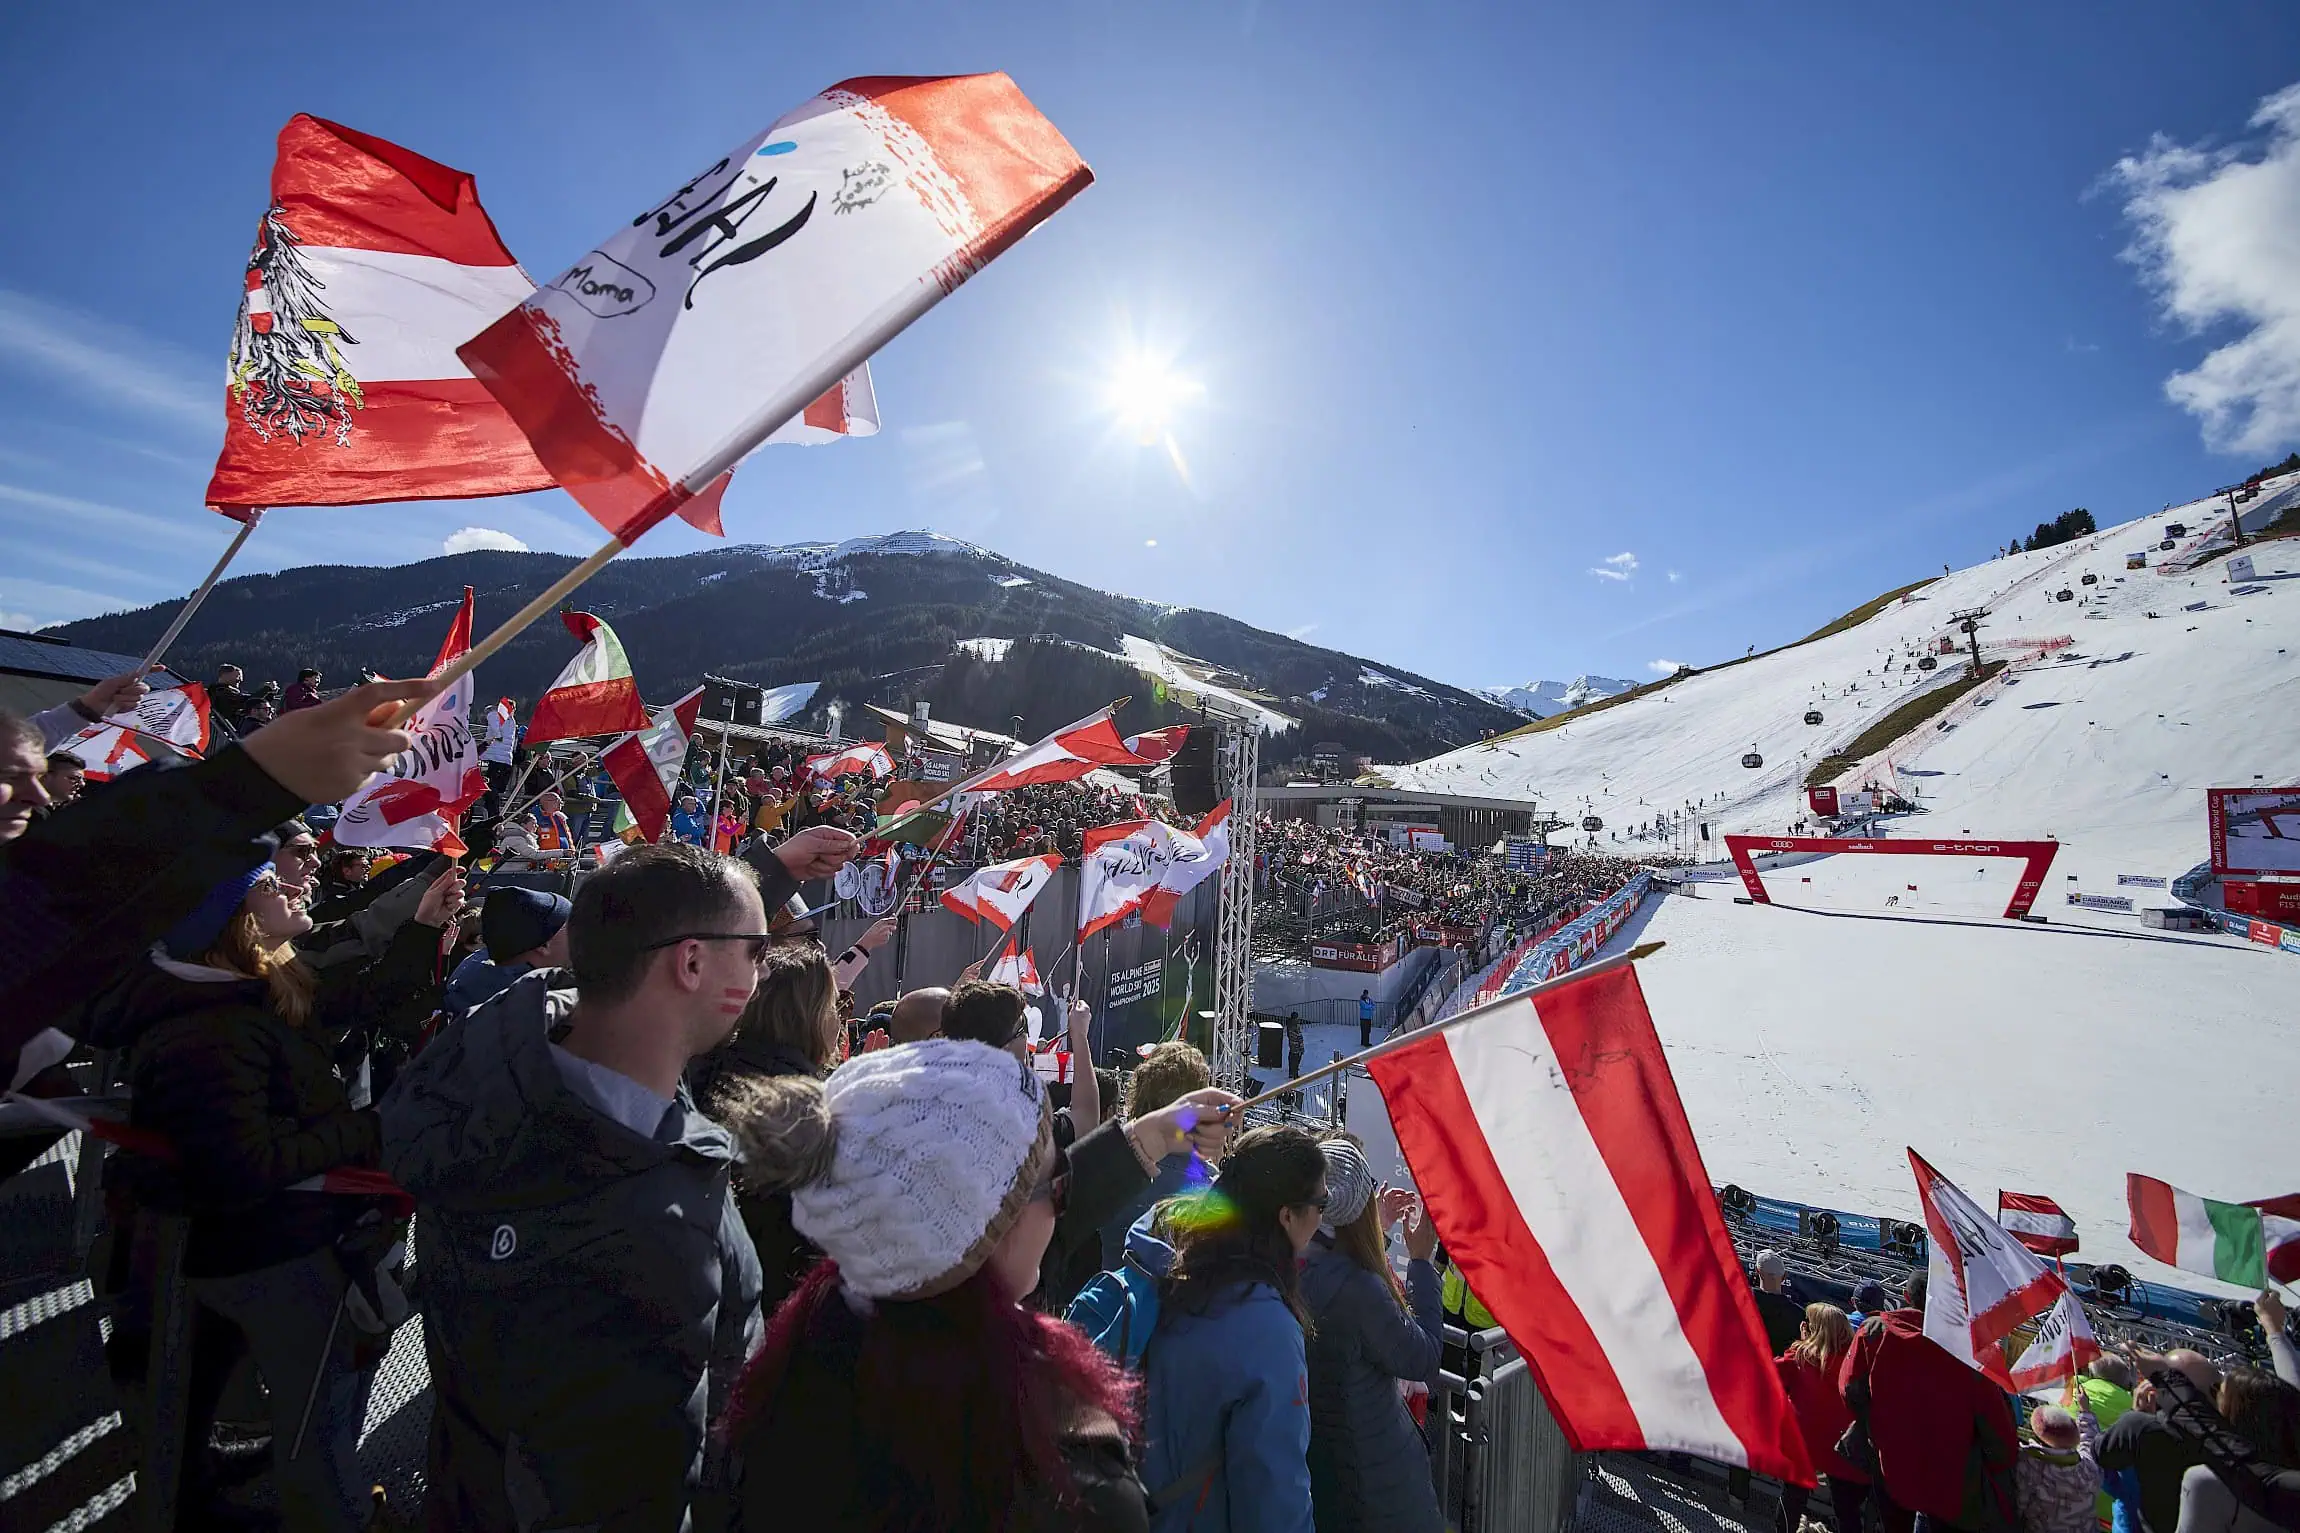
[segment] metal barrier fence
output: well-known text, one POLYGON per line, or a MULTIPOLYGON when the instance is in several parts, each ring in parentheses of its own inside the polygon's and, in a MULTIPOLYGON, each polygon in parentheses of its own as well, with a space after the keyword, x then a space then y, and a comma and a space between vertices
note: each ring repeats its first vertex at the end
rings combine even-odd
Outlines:
POLYGON ((1573 1526, 1591 1470, 1586 1456, 1575 1453, 1546 1408, 1531 1370, 1499 1328, 1472 1333, 1450 1324, 1445 1328, 1446 1356, 1461 1360, 1462 1372, 1442 1371, 1431 1393, 1428 1416, 1433 1479, 1447 1528, 1463 1533, 1564 1533, 1573 1526))

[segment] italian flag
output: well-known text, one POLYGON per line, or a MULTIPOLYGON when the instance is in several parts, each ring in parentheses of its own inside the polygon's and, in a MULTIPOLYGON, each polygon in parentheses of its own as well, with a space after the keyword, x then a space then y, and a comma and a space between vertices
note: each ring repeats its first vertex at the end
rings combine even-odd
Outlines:
POLYGON ((650 725, 627 656, 612 628, 592 614, 570 611, 561 613, 564 623, 582 647, 536 704, 524 739, 530 744, 591 735, 644 731, 650 725))
POLYGON ((2127 1174, 2131 1240, 2146 1254, 2171 1266, 2252 1289, 2265 1288, 2271 1278, 2286 1283, 2300 1281, 2300 1194, 2236 1204, 2211 1200, 2138 1174, 2127 1174))

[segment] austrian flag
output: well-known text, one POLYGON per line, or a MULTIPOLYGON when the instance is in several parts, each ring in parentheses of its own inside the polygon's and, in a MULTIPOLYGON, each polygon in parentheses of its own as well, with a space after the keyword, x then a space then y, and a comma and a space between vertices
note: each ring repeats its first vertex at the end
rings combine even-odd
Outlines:
MULTIPOLYGON (((459 855, 465 848, 458 832, 459 815, 486 792, 479 742, 472 731, 473 676, 466 671, 447 689, 428 701, 404 727, 415 738, 412 748, 394 757, 346 800, 331 833, 336 842, 349 846, 433 849, 459 855)), ((461 606, 431 670, 435 676, 470 650, 474 591, 466 586, 461 606)))
POLYGON ((1634 972, 1624 963, 1519 994, 1409 1036, 1415 1041, 1367 1060, 1428 1213, 1468 1284, 1520 1348, 1555 1419, 1575 1449, 1678 1450, 1809 1486, 1815 1481, 1801 1433, 1776 1373, 1750 1288, 1743 1277, 1634 972))
POLYGON ((1022 916, 1062 863, 1061 854, 1051 853, 981 868, 940 895, 941 904, 978 924, 984 921, 1005 932, 1022 916))
POLYGON ((2080 1248, 2075 1223, 2054 1199, 2041 1195, 2017 1194, 2000 1190, 1998 1222, 2024 1246, 2042 1256, 2059 1257, 2074 1253, 2080 1248))

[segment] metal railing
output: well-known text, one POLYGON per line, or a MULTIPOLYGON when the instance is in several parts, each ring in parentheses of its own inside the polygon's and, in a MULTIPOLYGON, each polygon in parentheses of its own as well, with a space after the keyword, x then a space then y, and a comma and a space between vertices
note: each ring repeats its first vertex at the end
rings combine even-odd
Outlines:
POLYGON ((1572 1526, 1590 1470, 1586 1457, 1575 1452, 1547 1410, 1531 1370, 1499 1328, 1473 1333, 1448 1324, 1444 1332, 1448 1356, 1462 1360, 1462 1372, 1441 1371, 1429 1399, 1428 1430, 1433 1479, 1446 1525, 1460 1533, 1563 1533, 1572 1526))

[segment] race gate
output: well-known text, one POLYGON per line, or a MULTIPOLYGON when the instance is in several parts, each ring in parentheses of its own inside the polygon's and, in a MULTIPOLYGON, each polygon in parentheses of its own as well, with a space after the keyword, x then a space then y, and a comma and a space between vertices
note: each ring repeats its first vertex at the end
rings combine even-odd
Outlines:
POLYGON ((2003 914, 2008 920, 2027 916, 2043 885, 2058 849, 2057 841, 1938 841, 1918 838, 1894 839, 1814 837, 1765 837, 1728 834, 1725 844, 1752 903, 1772 903, 1752 858, 1758 852, 1807 853, 1866 853, 1892 855, 1988 856, 2024 859, 2025 867, 2003 914))

